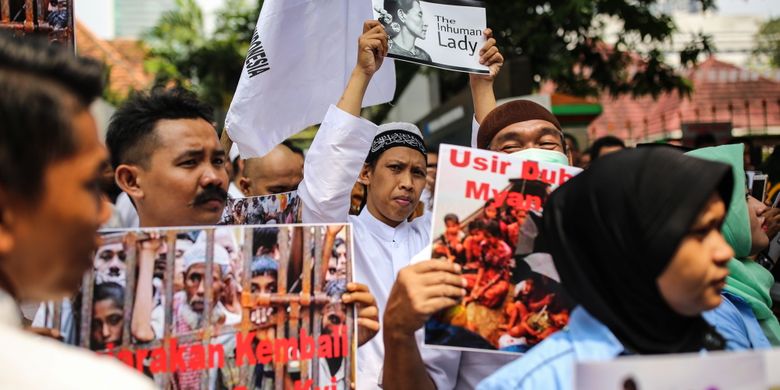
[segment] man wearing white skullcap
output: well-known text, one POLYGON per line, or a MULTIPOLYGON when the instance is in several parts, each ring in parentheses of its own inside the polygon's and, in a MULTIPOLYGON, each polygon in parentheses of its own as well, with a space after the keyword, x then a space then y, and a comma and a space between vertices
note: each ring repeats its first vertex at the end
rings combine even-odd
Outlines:
MULTIPOLYGON (((428 261, 412 265, 412 258, 430 257, 430 249, 424 250, 431 242, 431 215, 427 213, 408 221, 419 201, 427 176, 426 151, 420 131, 410 123, 394 123, 378 126, 360 117, 363 98, 372 76, 381 66, 388 49, 386 33, 375 20, 364 23, 364 33, 359 39, 358 60, 338 105, 330 107, 308 152, 299 193, 304 204, 303 221, 308 223, 349 222, 353 223, 355 281, 368 285, 375 296, 383 326, 375 338, 358 349, 357 389, 394 388, 435 388, 443 377, 458 378, 464 373, 475 383, 486 375, 471 369, 460 370, 458 353, 421 356, 417 343, 422 341, 421 320, 461 298, 465 292, 459 266, 442 261, 428 261), (366 206, 358 216, 349 216, 351 189, 356 180, 366 188, 366 206), (395 298, 412 296, 418 301, 413 305, 395 298), (407 386, 400 382, 413 379, 407 386), (399 314, 386 316, 387 311, 399 314)), ((489 39, 484 48, 488 61, 497 51, 494 39, 489 39)), ((480 360, 495 368, 501 365, 489 357, 480 356, 480 360)), ((463 388, 444 384, 438 388, 463 388)))
MULTIPOLYGON (((308 152, 304 167, 303 181, 299 187, 299 194, 304 204, 303 219, 304 223, 338 223, 349 222, 353 223, 354 247, 355 281, 367 285, 376 298, 379 314, 383 312, 392 286, 400 269, 408 265, 411 258, 429 244, 431 223, 430 214, 408 221, 418 203, 422 191, 426 184, 426 151, 421 132, 411 123, 392 123, 380 126, 360 117, 361 101, 371 76, 381 65, 383 40, 386 48, 386 34, 376 29, 377 33, 367 32, 360 39, 358 64, 355 69, 338 106, 331 106, 308 152), (366 206, 359 215, 349 215, 351 189, 356 180, 366 188, 366 206)), ((381 331, 373 339, 358 349, 357 388, 364 389, 377 388, 383 363, 384 350, 381 331)))
MULTIPOLYGON (((205 307, 206 275, 206 240, 199 240, 183 253, 184 290, 174 293, 173 300, 173 333, 181 333, 203 327, 202 318, 205 307)), ((230 264, 230 257, 228 253, 221 245, 215 244, 213 258, 211 296, 209 298, 209 302, 212 309, 212 321, 224 321, 226 310, 219 298, 224 287, 224 276, 228 275, 230 264)), ((162 339, 164 334, 164 305, 158 305, 151 312, 150 326, 155 339, 162 339)), ((147 305, 141 306, 137 303, 134 311, 145 310, 147 305)), ((134 334, 146 334, 139 329, 134 329, 134 334)), ((142 275, 139 275, 139 287, 141 280, 142 275)), ((147 307, 151 308, 152 304, 150 301, 147 307)))
MULTIPOLYGON (((207 244, 205 239, 197 240, 183 255, 184 290, 173 294, 173 313, 172 332, 174 337, 207 327, 203 317, 206 308, 207 254, 207 244)), ((230 255, 221 245, 215 244, 213 256, 211 293, 207 300, 211 309, 211 318, 209 323, 213 325, 224 325, 227 317, 227 311, 220 299, 224 286, 224 276, 230 272, 230 255)), ((175 372, 175 378, 180 389, 199 388, 201 371, 186 371, 175 372)), ((164 310, 159 305, 152 313, 151 324, 157 339, 161 339, 164 334, 164 310)), ((224 346, 226 364, 233 364, 231 358, 235 347, 232 339, 229 335, 216 337, 215 341, 224 346)), ((211 375, 213 383, 217 375, 211 375)), ((203 231, 199 236, 204 236, 203 231)))

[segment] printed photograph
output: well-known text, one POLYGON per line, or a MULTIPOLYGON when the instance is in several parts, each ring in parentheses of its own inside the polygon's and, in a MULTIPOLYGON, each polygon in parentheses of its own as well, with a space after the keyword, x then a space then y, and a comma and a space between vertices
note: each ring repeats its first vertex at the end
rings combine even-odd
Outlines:
POLYGON ((3 15, 1 24, 6 25, 18 36, 36 36, 45 37, 53 44, 61 44, 70 48, 74 48, 74 35, 73 0, 44 0, 35 2, 22 0, 5 0, 2 8, 7 7, 8 15, 3 15))
POLYGON ((382 24, 389 37, 388 46, 388 57, 424 65, 432 66, 450 70, 475 73, 488 73, 487 68, 479 64, 478 52, 484 42, 483 32, 486 26, 485 8, 483 2, 472 0, 455 0, 446 2, 417 0, 373 0, 374 17, 382 24))
POLYGON ((73 318, 79 333, 73 343, 103 354, 112 355, 151 378, 163 389, 232 389, 241 386, 251 389, 293 389, 297 386, 329 386, 334 389, 349 389, 354 380, 355 365, 354 352, 355 338, 353 313, 340 299, 352 277, 351 231, 347 225, 280 225, 227 227, 199 229, 145 229, 103 233, 101 245, 95 254, 93 271, 85 276, 81 296, 72 309, 56 302, 51 314, 65 310, 64 316, 73 318))
MULTIPOLYGON (((453 191, 436 191, 432 258, 444 260, 461 265, 464 277, 467 281, 466 295, 459 305, 434 315, 425 325, 425 345, 453 348, 514 353, 524 353, 553 333, 565 327, 574 304, 562 288, 551 257, 545 250, 539 232, 544 203, 559 183, 549 172, 568 168, 573 176, 578 170, 550 163, 536 163, 533 169, 522 169, 526 173, 534 171, 534 178, 521 178, 529 175, 517 175, 520 170, 507 169, 506 174, 488 175, 453 166, 451 158, 440 158, 437 178, 453 191), (482 203, 474 199, 452 194, 469 194, 477 178, 484 178, 493 187, 492 196, 482 203)), ((475 159, 484 158, 487 162, 495 155, 494 161, 508 160, 522 167, 522 161, 514 161, 506 155, 458 147, 453 147, 475 159)), ((442 149, 442 156, 455 156, 448 145, 442 149)))
POLYGON ((292 224, 301 222, 301 207, 302 203, 296 191, 284 193, 236 199, 229 199, 226 205, 225 210, 221 219, 218 225, 254 225, 277 224, 292 224))

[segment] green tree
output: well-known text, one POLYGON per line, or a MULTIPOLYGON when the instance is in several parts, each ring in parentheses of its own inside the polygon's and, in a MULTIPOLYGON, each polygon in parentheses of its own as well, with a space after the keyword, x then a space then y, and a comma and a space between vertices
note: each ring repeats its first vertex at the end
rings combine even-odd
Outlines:
MULTIPOLYGON (((581 96, 595 96, 605 91, 613 95, 625 94, 658 96, 661 92, 676 91, 686 95, 691 92, 691 84, 673 68, 664 62, 663 49, 670 43, 676 28, 670 16, 660 12, 659 0, 483 0, 487 8, 487 20, 507 61, 517 57, 525 57, 529 61, 533 87, 547 80, 555 82, 559 91, 581 96), (615 44, 607 44, 605 40, 607 20, 622 24, 622 31, 615 44)), ((679 56, 684 67, 694 65, 701 55, 712 51, 713 47, 707 35, 694 35, 679 56)), ((468 80, 464 74, 434 70, 439 76, 443 100, 465 87, 468 80)), ((399 78, 396 98, 401 94, 417 68, 397 61, 399 78)), ((374 120, 383 119, 390 107, 384 106, 374 112, 374 120)), ((714 0, 699 0, 704 10, 712 8, 714 0)))
POLYGON ((768 62, 772 67, 780 67, 780 18, 773 18, 764 23, 760 28, 755 37, 756 47, 753 54, 760 62, 764 63, 768 62))
POLYGON ((145 64, 147 70, 155 74, 155 85, 175 85, 193 89, 203 99, 215 108, 218 123, 222 123, 241 74, 243 63, 263 1, 228 0, 223 8, 217 15, 216 22, 217 28, 211 37, 205 37, 202 13, 194 0, 176 0, 176 8, 162 15, 159 21, 143 39, 151 51, 145 64))

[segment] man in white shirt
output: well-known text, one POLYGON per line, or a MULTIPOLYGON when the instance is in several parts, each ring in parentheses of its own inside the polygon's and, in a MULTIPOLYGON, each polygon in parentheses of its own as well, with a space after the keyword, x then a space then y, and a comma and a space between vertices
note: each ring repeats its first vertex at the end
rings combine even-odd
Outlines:
MULTIPOLYGON (((514 358, 513 356, 436 350, 423 348, 421 355, 417 345, 421 338, 420 328, 431 314, 457 303, 464 293, 465 284, 458 266, 435 260, 426 261, 410 266, 411 259, 420 253, 427 259, 431 252, 425 249, 430 242, 430 213, 407 223, 425 185, 425 153, 401 147, 386 150, 387 158, 371 161, 371 153, 381 148, 381 131, 403 127, 396 124, 379 127, 359 117, 362 99, 371 77, 381 64, 386 50, 386 36, 376 22, 370 21, 364 25, 364 35, 359 39, 358 63, 337 107, 331 107, 308 153, 303 182, 299 191, 304 203, 304 222, 353 222, 355 238, 355 268, 357 280, 370 286, 376 297, 384 325, 382 332, 384 344, 379 337, 358 350, 358 384, 359 388, 377 388, 381 382, 385 388, 468 388, 514 358), (368 188, 366 206, 359 216, 348 216, 351 187, 356 179, 368 188), (393 150, 403 150, 408 157, 405 164, 385 164, 393 150), (379 177, 383 169, 389 170, 387 178, 379 177), (405 207, 397 208, 399 198, 405 207), (395 180, 402 175, 406 181, 395 180)), ((489 39, 482 51, 482 61, 492 69, 488 79, 472 79, 476 119, 482 119, 496 106, 492 90, 492 79, 504 61, 486 30, 489 39)))
POLYGON ((76 292, 84 272, 92 265, 91 253, 97 248, 97 228, 110 217, 110 208, 99 184, 108 154, 98 139, 95 121, 88 109, 92 101, 101 94, 103 69, 97 63, 74 56, 58 46, 49 46, 47 42, 27 40, 22 43, 0 33, 0 90, 14 92, 0 94, 0 123, 4 124, 0 136, 0 343, 3 347, 0 357, 3 373, 0 377, 0 389, 154 389, 153 384, 118 361, 22 331, 18 302, 24 300, 45 300, 60 299, 76 292))
MULTIPOLYGON (((331 107, 308 153, 304 168, 304 179, 298 190, 304 204, 303 217, 304 223, 323 223, 350 222, 354 225, 355 281, 367 284, 376 298, 380 312, 384 310, 384 305, 397 272, 418 252, 428 244, 430 233, 430 219, 427 215, 408 223, 407 218, 413 212, 425 183, 426 174, 425 151, 419 131, 411 124, 393 124, 383 127, 385 137, 376 136, 380 129, 371 122, 359 117, 363 95, 371 77, 380 67, 387 50, 387 35, 377 21, 368 21, 364 26, 364 33, 359 42, 359 60, 338 106, 331 107), (349 212, 351 191, 356 180, 368 187, 366 205, 360 215, 350 217, 349 212), (375 137, 387 142, 374 144, 375 137)), ((381 337, 376 337, 358 350, 358 388, 376 388, 382 364, 383 349, 381 337)))

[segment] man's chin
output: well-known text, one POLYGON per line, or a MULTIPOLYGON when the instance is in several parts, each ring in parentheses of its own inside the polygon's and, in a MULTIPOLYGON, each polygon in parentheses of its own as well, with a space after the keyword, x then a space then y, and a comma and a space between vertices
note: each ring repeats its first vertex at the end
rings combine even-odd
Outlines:
POLYGON ((196 208, 194 213, 191 213, 190 218, 183 219, 176 223, 171 226, 195 226, 216 225, 220 221, 222 214, 222 209, 216 211, 214 210, 209 210, 205 208, 196 208))
POLYGON ((198 313, 202 313, 204 309, 204 304, 201 302, 193 302, 195 303, 190 303, 190 307, 194 312, 198 313))

